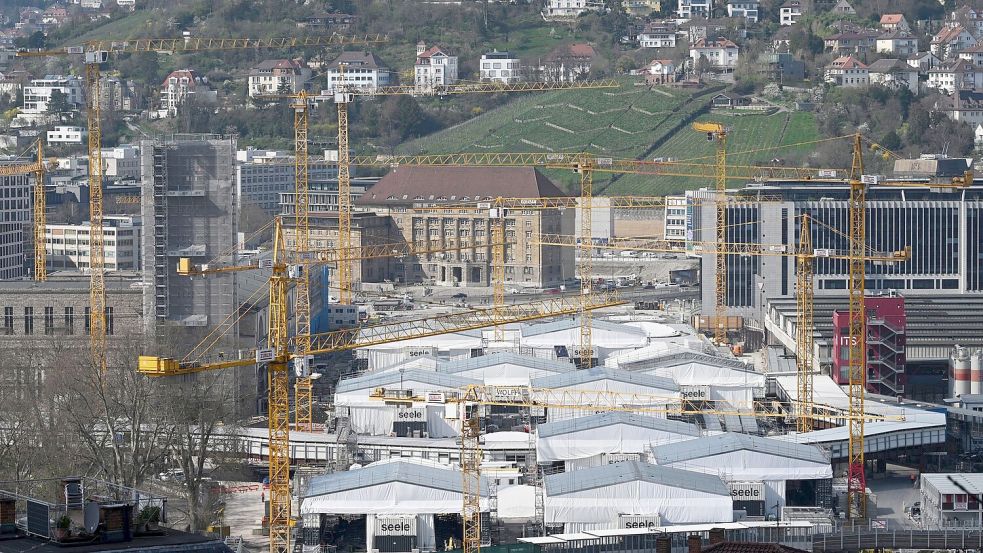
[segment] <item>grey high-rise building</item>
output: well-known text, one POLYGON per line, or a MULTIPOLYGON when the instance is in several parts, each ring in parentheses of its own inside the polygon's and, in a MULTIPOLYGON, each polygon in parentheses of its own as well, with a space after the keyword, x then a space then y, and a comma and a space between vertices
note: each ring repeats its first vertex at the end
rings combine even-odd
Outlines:
POLYGON ((238 213, 236 195, 235 166, 236 138, 213 135, 176 135, 165 139, 141 142, 143 239, 144 301, 149 325, 169 322, 192 327, 214 326, 225 320, 237 307, 235 275, 194 279, 176 274, 178 258, 188 257, 196 264, 205 263, 219 255, 231 253, 237 241, 238 213))
MULTIPOLYGON (((26 276, 27 256, 33 255, 33 192, 34 178, 33 174, 0 176, 0 280, 26 276)), ((13 163, 0 160, 0 165, 7 165, 13 163)))

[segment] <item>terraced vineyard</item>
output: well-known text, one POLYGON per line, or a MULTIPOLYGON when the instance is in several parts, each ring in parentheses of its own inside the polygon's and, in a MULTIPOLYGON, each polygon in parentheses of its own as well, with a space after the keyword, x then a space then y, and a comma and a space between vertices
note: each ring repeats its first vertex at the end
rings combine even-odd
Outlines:
MULTIPOLYGON (((730 150, 735 152, 814 139, 818 134, 812 114, 793 113, 721 115, 707 113, 708 101, 720 87, 695 91, 685 91, 662 87, 639 86, 627 79, 622 81, 622 88, 574 91, 557 91, 541 94, 519 95, 509 104, 452 128, 402 145, 399 151, 406 154, 466 152, 512 152, 535 151, 558 152, 587 152, 619 158, 652 159, 657 157, 687 159, 709 156, 706 161, 712 163, 713 152, 704 135, 688 130, 692 120, 716 120, 733 127, 730 150)), ((595 176, 595 190, 610 194, 664 194, 707 185, 694 179, 629 175, 612 177, 599 174, 595 176)), ((766 153, 733 155, 732 162, 744 164, 783 155, 766 153)), ((569 187, 574 186, 577 177, 566 171, 550 171, 551 178, 569 187)))

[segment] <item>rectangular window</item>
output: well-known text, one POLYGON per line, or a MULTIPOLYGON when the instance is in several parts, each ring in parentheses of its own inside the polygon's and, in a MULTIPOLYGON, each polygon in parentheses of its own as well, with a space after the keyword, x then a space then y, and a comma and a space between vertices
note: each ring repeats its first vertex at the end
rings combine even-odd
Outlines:
POLYGON ((4 308, 4 317, 3 322, 4 334, 8 335, 12 335, 14 332, 14 316, 13 314, 14 308, 9 306, 4 308))
POLYGON ((64 317, 65 335, 72 335, 74 332, 74 307, 65 307, 64 312, 64 317))
POLYGON ((84 312, 84 330, 86 334, 91 334, 91 307, 85 307, 84 312))
POLYGON ((33 327, 34 323, 33 318, 34 314, 33 311, 33 307, 24 307, 24 335, 33 335, 33 327))
POLYGON ((54 308, 49 306, 44 308, 44 318, 43 322, 44 326, 44 335, 52 335, 54 331, 54 308))

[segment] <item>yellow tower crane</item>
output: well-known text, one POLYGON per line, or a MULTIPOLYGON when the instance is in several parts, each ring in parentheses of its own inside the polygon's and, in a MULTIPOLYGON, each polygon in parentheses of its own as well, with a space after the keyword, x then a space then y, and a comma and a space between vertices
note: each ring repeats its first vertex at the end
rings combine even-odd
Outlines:
MULTIPOLYGON (((693 129, 698 132, 706 132, 708 141, 715 141, 717 145, 716 156, 716 163, 715 188, 717 204, 716 211, 716 242, 722 245, 727 243, 726 232, 727 228, 726 195, 726 149, 727 129, 720 123, 698 122, 693 124, 693 129)), ((725 246, 723 251, 715 257, 716 261, 715 284, 715 308, 714 335, 715 342, 719 345, 726 343, 727 283, 727 251, 725 246)))
MULTIPOLYGON (((55 50, 19 51, 17 55, 29 57, 82 56, 85 67, 85 85, 87 104, 90 216, 90 342, 93 360, 103 374, 107 370, 106 349, 105 253, 103 229, 103 170, 101 154, 100 66, 108 61, 111 54, 151 52, 166 53, 190 53, 202 51, 312 47, 326 47, 350 44, 366 44, 386 41, 385 37, 375 35, 359 36, 332 35, 301 37, 278 37, 261 39, 247 38, 199 38, 189 37, 162 39, 94 40, 55 50)), ((271 539, 271 549, 275 549, 275 539, 271 539)))
POLYGON ((47 280, 46 261, 45 232, 46 226, 46 200, 44 183, 46 170, 57 166, 57 161, 45 162, 43 155, 43 142, 39 139, 36 143, 36 159, 35 163, 25 164, 0 165, 0 176, 24 175, 33 173, 35 180, 34 186, 33 223, 34 267, 34 281, 43 281, 47 280))
MULTIPOLYGON (((289 487, 289 425, 288 364, 297 357, 296 343, 290 344, 287 314, 288 287, 303 273, 303 264, 290 264, 285 252, 281 227, 278 220, 274 233, 274 256, 271 267, 273 272, 269 282, 268 348, 241 352, 237 359, 227 359, 222 354, 209 356, 207 351, 196 348, 193 354, 181 360, 155 356, 139 356, 138 372, 155 377, 184 375, 205 371, 268 363, 270 488, 270 532, 278 553, 290 551, 291 497, 289 487)), ((513 305, 496 312, 480 309, 448 314, 426 319, 416 319, 385 325, 351 328, 310 336, 310 348, 306 354, 318 354, 349 350, 361 347, 482 328, 501 322, 519 322, 577 312, 581 306, 563 298, 513 305)), ((357 259, 369 255, 381 257, 418 254, 427 250, 393 244, 364 249, 334 250, 319 252, 314 258, 321 262, 337 262, 349 258, 357 259)), ((193 266, 186 257, 179 262, 179 274, 196 275, 251 270, 261 267, 257 265, 205 268, 193 266)), ((623 304, 616 295, 605 294, 592 297, 591 310, 623 304)))

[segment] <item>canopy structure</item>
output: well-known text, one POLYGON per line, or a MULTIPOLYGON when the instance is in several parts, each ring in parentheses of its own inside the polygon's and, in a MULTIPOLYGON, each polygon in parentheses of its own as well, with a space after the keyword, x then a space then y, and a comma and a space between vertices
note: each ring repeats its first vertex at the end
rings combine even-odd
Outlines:
POLYGON ((546 525, 563 524, 565 533, 618 527, 620 515, 655 517, 653 523, 679 524, 709 522, 731 522, 733 518, 733 505, 729 489, 717 476, 691 472, 637 461, 628 461, 546 476, 545 481, 544 507, 546 525))
MULTIPOLYGON (((462 506, 462 480, 459 471, 437 465, 398 460, 393 462, 367 465, 363 468, 313 477, 307 492, 301 503, 301 514, 374 515, 401 514, 459 514, 462 506)), ((481 511, 487 510, 488 487, 484 477, 481 482, 481 511)))
POLYGON ((736 407, 750 404, 754 397, 764 396, 765 375, 757 372, 747 365, 737 360, 690 351, 674 351, 661 356, 654 356, 634 361, 628 360, 620 364, 621 368, 645 373, 671 379, 680 386, 689 387, 707 387, 709 399, 725 401, 736 407))
MULTIPOLYGON (((543 323, 521 325, 521 346, 534 350, 536 357, 576 357, 575 352, 580 346, 580 318, 574 317, 543 323)), ((598 319, 591 319, 594 356, 601 362, 609 356, 623 351, 637 349, 648 345, 648 338, 644 330, 623 324, 610 322, 598 319)))
POLYGON ((428 356, 445 360, 470 358, 481 351, 483 344, 481 332, 476 330, 413 339, 390 343, 379 344, 359 348, 355 353, 356 357, 367 360, 367 369, 372 371, 384 368, 418 357, 428 356))
POLYGON ((405 371, 413 369, 437 371, 438 361, 435 357, 429 356, 420 356, 404 360, 393 365, 377 369, 373 372, 392 372, 405 371))
POLYGON ((539 358, 503 352, 472 358, 439 363, 437 371, 482 382, 487 385, 504 386, 528 386, 533 379, 576 371, 576 367, 571 362, 539 358))
POLYGON ((697 439, 702 435, 698 426, 678 421, 624 412, 607 412, 588 416, 542 424, 537 427, 537 461, 542 462, 567 461, 567 470, 574 470, 590 466, 596 466, 615 459, 615 455, 636 455, 645 453, 654 445, 697 439))
POLYGON ((637 328, 644 330, 648 339, 677 337, 683 335, 680 331, 666 324, 652 321, 629 321, 622 324, 637 328))
MULTIPOLYGON (((665 403, 679 402, 680 389, 672 380, 639 372, 632 372, 604 367, 595 367, 587 369, 532 380, 532 386, 536 388, 547 388, 574 392, 580 390, 616 392, 626 394, 635 394, 665 398, 665 403)), ((575 418, 594 414, 589 404, 585 404, 585 409, 549 409, 547 415, 549 421, 575 418)), ((664 416, 656 413, 650 416, 664 416)))

